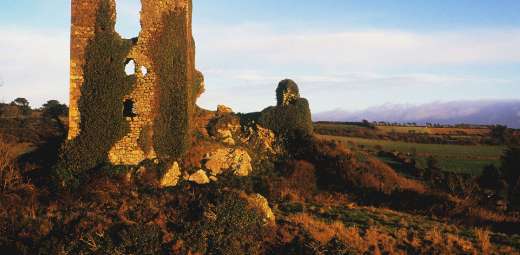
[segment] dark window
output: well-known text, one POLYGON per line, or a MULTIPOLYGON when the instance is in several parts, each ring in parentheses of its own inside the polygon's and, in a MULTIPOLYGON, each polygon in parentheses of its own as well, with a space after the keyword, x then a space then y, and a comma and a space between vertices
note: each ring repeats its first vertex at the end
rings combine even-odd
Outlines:
POLYGON ((124 105, 123 114, 124 117, 130 117, 132 118, 137 116, 137 115, 134 111, 134 102, 132 100, 128 99, 124 101, 124 105))

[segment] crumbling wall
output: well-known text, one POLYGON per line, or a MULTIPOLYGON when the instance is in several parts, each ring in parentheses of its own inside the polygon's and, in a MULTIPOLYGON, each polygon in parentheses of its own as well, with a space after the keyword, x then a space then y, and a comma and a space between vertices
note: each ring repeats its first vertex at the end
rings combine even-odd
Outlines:
POLYGON ((201 92, 203 85, 202 75, 195 68, 195 51, 191 27, 192 0, 142 0, 141 20, 141 30, 138 38, 124 39, 115 31, 116 12, 115 8, 116 0, 72 0, 70 105, 68 142, 64 150, 63 160, 77 166, 61 166, 69 172, 92 168, 104 162, 109 162, 116 165, 135 165, 146 159, 160 158, 166 160, 172 160, 181 156, 190 144, 192 112, 195 106, 195 99, 201 92), (128 75, 124 72, 125 66, 129 61, 135 62, 135 74, 128 75), (130 104, 132 115, 128 114, 130 104))
POLYGON ((298 85, 294 81, 287 79, 280 82, 276 90, 277 106, 265 108, 260 114, 258 121, 259 124, 273 131, 279 135, 309 135, 313 133, 313 126, 311 113, 308 101, 300 96, 298 85))

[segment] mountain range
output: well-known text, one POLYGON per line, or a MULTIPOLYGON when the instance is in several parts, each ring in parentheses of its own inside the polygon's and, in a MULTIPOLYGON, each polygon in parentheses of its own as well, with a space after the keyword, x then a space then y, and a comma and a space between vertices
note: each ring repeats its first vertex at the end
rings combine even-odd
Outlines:
POLYGON ((359 121, 363 120, 374 121, 397 122, 401 123, 412 122, 420 124, 430 123, 449 124, 477 124, 490 125, 499 124, 514 128, 520 128, 520 100, 475 100, 471 101, 463 101, 435 102, 421 105, 401 104, 392 104, 390 103, 357 111, 351 111, 340 109, 314 114, 313 121, 359 121))

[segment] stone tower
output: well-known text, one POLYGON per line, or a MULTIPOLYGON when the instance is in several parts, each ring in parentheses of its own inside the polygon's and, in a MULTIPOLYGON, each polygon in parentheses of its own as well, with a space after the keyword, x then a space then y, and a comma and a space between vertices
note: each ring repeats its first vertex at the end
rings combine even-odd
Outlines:
POLYGON ((202 75, 195 68, 195 50, 191 26, 192 0, 141 0, 142 8, 140 15, 141 30, 137 38, 123 39, 115 30, 116 14, 115 7, 117 0, 72 0, 72 9, 70 77, 69 150, 75 151, 81 156, 72 156, 73 160, 81 160, 84 156, 91 167, 103 161, 108 161, 115 165, 135 165, 146 159, 162 158, 167 159, 180 157, 188 145, 191 133, 191 121, 196 98, 201 92, 203 85, 202 75), (125 67, 128 63, 135 67, 134 73, 125 74, 125 67))

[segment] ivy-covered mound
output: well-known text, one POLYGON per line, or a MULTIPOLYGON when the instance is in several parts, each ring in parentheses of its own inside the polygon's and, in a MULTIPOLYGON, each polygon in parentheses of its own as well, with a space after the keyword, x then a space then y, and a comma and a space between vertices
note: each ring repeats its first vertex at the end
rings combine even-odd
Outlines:
POLYGON ((276 134, 283 135, 290 135, 294 133, 309 135, 313 133, 313 127, 311 113, 307 99, 300 97, 298 86, 294 81, 287 79, 280 82, 276 90, 277 102, 277 106, 265 108, 260 114, 258 122, 263 126, 274 131, 276 134))

